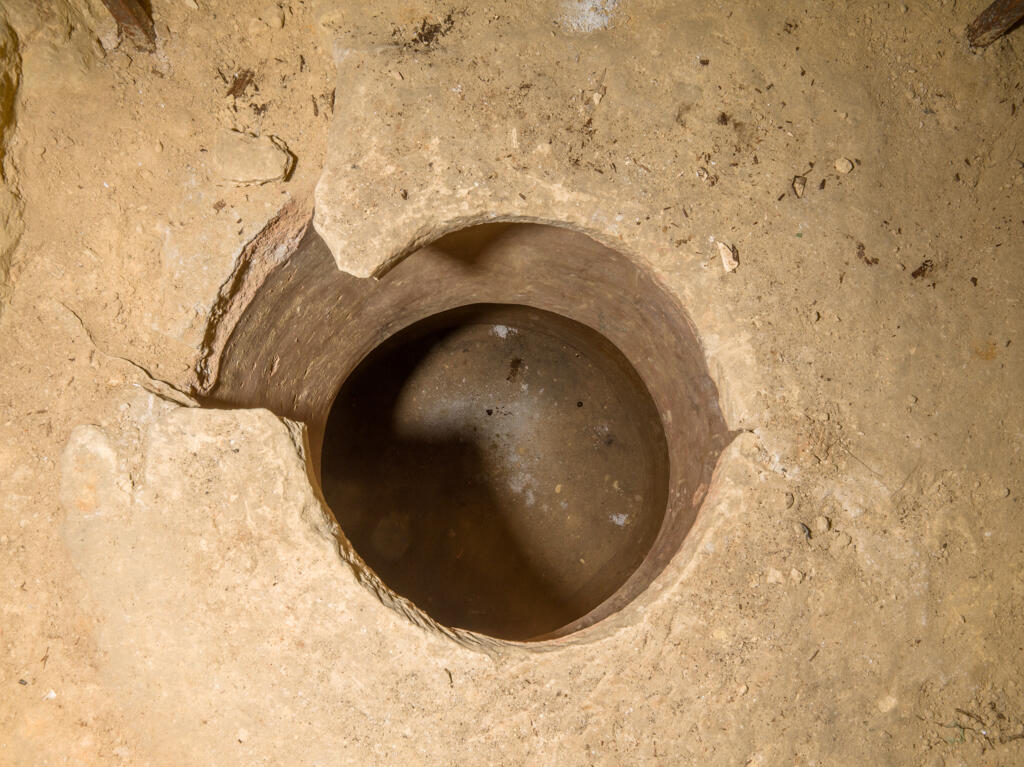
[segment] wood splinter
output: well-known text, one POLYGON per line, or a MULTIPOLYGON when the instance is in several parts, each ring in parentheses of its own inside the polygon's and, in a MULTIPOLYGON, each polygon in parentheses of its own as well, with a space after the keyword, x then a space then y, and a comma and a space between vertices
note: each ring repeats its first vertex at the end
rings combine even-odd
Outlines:
POLYGON ((1024 18, 1024 0, 996 0, 984 10, 967 29, 968 41, 972 47, 985 47, 994 42, 1024 18))
POLYGON ((131 38, 140 49, 150 52, 154 51, 156 46, 156 36, 152 17, 140 0, 101 0, 115 20, 121 32, 131 38))

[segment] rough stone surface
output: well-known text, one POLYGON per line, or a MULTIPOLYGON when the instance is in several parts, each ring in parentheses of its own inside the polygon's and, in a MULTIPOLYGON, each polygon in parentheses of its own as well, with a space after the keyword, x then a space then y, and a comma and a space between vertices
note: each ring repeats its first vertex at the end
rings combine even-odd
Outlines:
MULTIPOLYGON (((119 432, 81 425, 72 432, 61 461, 61 493, 66 515, 63 536, 88 600, 100 620, 96 636, 101 676, 141 718, 137 730, 147 749, 167 763, 231 760, 293 762, 296 741, 304 743, 303 763, 332 762, 332 755, 352 753, 361 731, 426 725, 441 709, 469 714, 452 728, 377 743, 374 749, 381 761, 474 760, 482 744, 499 749, 510 763, 530 760, 527 744, 495 741, 486 733, 529 718, 509 709, 508 695, 526 679, 539 680, 529 695, 546 715, 531 717, 540 736, 553 745, 603 737, 618 709, 606 705, 629 686, 636 693, 636 723, 618 735, 615 750, 638 748, 638 756, 654 756, 654 744, 641 745, 639 723, 658 731, 661 754, 686 755, 685 733, 671 732, 675 713, 655 702, 685 679, 695 656, 678 648, 685 626, 679 622, 678 604, 695 596, 685 561, 710 540, 742 526, 741 489, 756 477, 754 441, 750 435, 728 450, 711 490, 710 508, 682 554, 630 612, 630 625, 594 632, 590 641, 545 652, 507 646, 490 657, 457 645, 441 634, 418 628, 382 602, 361 584, 361 571, 336 538, 336 526, 309 483, 300 428, 263 411, 209 411, 150 400, 143 420, 123 423, 119 432), (591 697, 596 705, 583 721, 571 701, 591 697), (656 663, 660 676, 646 679, 638 670, 656 663)), ((569 760, 574 764, 592 764, 597 752, 569 760)))
POLYGON ((294 164, 294 160, 283 143, 265 135, 258 137, 231 130, 224 130, 218 134, 212 150, 212 159, 216 173, 227 181, 239 184, 262 184, 274 181, 286 180, 294 164))
POLYGON ((13 252, 22 231, 20 199, 18 195, 14 163, 9 159, 7 146, 13 132, 15 117, 14 111, 15 99, 21 75, 21 64, 16 35, 7 22, 3 9, 0 9, 0 316, 9 298, 9 285, 7 279, 13 252))

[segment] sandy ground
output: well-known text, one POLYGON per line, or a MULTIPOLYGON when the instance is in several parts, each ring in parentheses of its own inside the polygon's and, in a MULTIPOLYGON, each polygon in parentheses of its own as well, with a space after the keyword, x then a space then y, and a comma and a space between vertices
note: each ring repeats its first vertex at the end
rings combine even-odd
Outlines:
POLYGON ((981 8, 967 3, 754 3, 736 7, 640 2, 454 5, 154 1, 159 47, 149 55, 122 44, 100 4, 5 2, 1 46, 4 186, 0 263, 10 257, 0 318, 0 764, 779 764, 1010 765, 1024 762, 1022 454, 1024 219, 1024 70, 1020 30, 980 54, 968 50, 962 30, 981 8), (705 344, 731 427, 749 430, 728 453, 697 529, 652 593, 588 640, 540 654, 511 647, 484 655, 405 620, 331 560, 285 424, 269 416, 180 408, 207 330, 208 315, 245 245, 287 201, 307 197, 319 180, 317 221, 340 263, 367 272, 418 240, 496 209, 501 215, 564 221, 643 260, 686 305, 705 344), (239 495, 263 487, 266 459, 300 489, 264 501, 282 510, 288 550, 312 565, 293 569, 253 528, 220 571, 181 531, 214 541, 201 510, 229 515, 239 495), (82 493, 117 502, 107 529, 87 526, 82 493), (724 271, 717 241, 735 246, 740 267, 724 271), (265 138, 238 155, 229 129, 265 138), (262 588, 284 578, 294 605, 262 588), (266 449, 231 453, 230 439, 250 440, 266 449), (302 594, 341 604, 327 615, 302 594), (212 599, 215 585, 234 588, 235 600, 212 599))

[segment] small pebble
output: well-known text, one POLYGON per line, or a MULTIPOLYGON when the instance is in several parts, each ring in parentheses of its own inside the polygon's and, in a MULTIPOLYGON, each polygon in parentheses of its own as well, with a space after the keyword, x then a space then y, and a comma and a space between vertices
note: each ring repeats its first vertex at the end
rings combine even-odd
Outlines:
POLYGON ((768 568, 766 575, 766 581, 770 584, 781 584, 784 580, 782 572, 774 568, 768 568))
POLYGON ((853 162, 846 158, 839 158, 835 160, 834 166, 836 171, 842 174, 849 174, 854 168, 853 162))
POLYGON ((785 496, 785 508, 788 509, 792 508, 795 502, 795 497, 793 493, 787 492, 785 496))
POLYGON ((811 539, 811 531, 809 527, 803 523, 799 522, 795 522, 793 525, 793 529, 796 534, 801 537, 807 539, 811 539))
POLYGON ((831 523, 829 519, 822 515, 820 515, 815 518, 814 523, 815 530, 820 533, 827 533, 831 528, 831 523))
POLYGON ((795 176, 792 181, 792 188, 797 198, 802 198, 806 187, 807 179, 803 176, 795 176))
POLYGON ((199 8, 197 0, 183 0, 184 4, 189 8, 193 10, 198 10, 199 8))
POLYGON ((723 266, 726 272, 733 272, 739 267, 739 261, 734 248, 720 241, 717 244, 723 266))
POLYGON ((798 584, 801 583, 805 576, 805 574, 797 569, 793 567, 790 572, 790 578, 793 582, 798 584))

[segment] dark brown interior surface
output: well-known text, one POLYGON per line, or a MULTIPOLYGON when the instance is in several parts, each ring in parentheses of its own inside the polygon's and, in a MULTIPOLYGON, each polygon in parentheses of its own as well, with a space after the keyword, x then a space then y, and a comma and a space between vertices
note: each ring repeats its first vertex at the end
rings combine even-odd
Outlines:
MULTIPOLYGON (((530 224, 491 224, 456 232, 407 257, 379 280, 361 280, 338 271, 321 238, 310 228, 295 254, 271 273, 243 314, 221 354, 218 380, 209 395, 212 401, 233 406, 262 407, 309 425, 314 466, 318 469, 331 407, 345 380, 374 349, 402 329, 447 310, 478 304, 512 304, 544 310, 587 326, 609 342, 639 375, 661 419, 669 460, 665 512, 659 528, 638 566, 625 554, 610 595, 593 608, 567 600, 585 612, 565 611, 554 621, 549 607, 566 602, 564 590, 543 603, 533 600, 534 618, 530 618, 531 598, 506 597, 505 605, 518 601, 514 616, 494 621, 494 635, 524 639, 551 638, 571 633, 614 613, 644 590, 679 548, 699 508, 717 458, 729 438, 699 344, 680 305, 634 262, 578 233, 554 227, 530 224)), ((404 486, 401 461, 384 451, 371 469, 379 482, 389 481, 384 496, 415 498, 414 488, 404 486)), ((421 597, 417 604, 435 619, 454 625, 472 625, 472 620, 456 620, 421 597)), ((339 500, 330 503, 350 540, 358 536, 339 500)), ((518 537, 521 557, 543 559, 539 552, 521 548, 532 536, 518 537)), ((408 593, 378 570, 387 584, 406 597, 408 593)), ((605 544, 593 537, 586 545, 597 551, 605 544)), ((357 551, 369 559, 371 550, 356 542, 357 551)), ((474 322, 460 330, 470 342, 474 322)), ((494 572, 492 592, 504 581, 494 572)), ((331 479, 321 477, 326 491, 331 491, 331 479)), ((503 361, 508 375, 513 357, 503 361)), ((601 507, 597 495, 588 507, 601 507)), ((599 368, 600 354, 589 363, 599 368)), ((426 404, 420 415, 432 412, 426 404)))
POLYGON ((596 608, 636 570, 654 543, 665 513, 669 472, 667 446, 658 413, 644 385, 620 352, 593 330, 559 316, 524 306, 473 305, 435 315, 398 333, 372 352, 347 379, 330 412, 323 445, 322 482, 324 494, 350 541, 383 581, 441 622, 506 639, 527 639, 554 631, 596 608))

